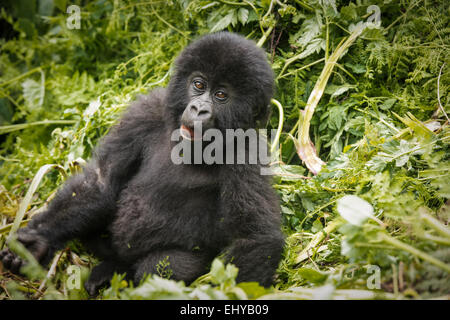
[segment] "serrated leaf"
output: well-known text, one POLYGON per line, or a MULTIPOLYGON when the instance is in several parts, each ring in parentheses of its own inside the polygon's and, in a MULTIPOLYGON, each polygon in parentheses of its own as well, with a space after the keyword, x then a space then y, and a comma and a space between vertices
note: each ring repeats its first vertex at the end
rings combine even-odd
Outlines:
POLYGON ((341 127, 342 123, 346 118, 346 107, 341 105, 337 105, 330 108, 328 114, 329 112, 329 116, 327 121, 328 125, 328 127, 335 130, 339 130, 341 127))
POLYGON ((249 13, 249 16, 247 20, 247 23, 255 21, 258 21, 258 17, 257 13, 253 10, 252 9, 249 13))
POLYGON ((229 13, 218 21, 211 29, 211 33, 215 32, 220 31, 226 28, 232 23, 234 16, 234 12, 231 12, 229 13))
POLYGON ((396 161, 395 165, 398 167, 402 167, 404 165, 408 162, 409 158, 414 152, 411 152, 412 148, 412 146, 405 140, 400 140, 400 145, 398 149, 394 154, 394 157, 396 161))
POLYGON ((379 107, 381 107, 379 108, 383 110, 387 110, 389 109, 394 105, 397 100, 398 99, 392 98, 390 99, 388 99, 383 102, 379 107))
POLYGON ((345 63, 345 66, 350 68, 353 72, 358 74, 362 74, 366 72, 366 67, 363 65, 359 64, 345 63))
POLYGON ((249 16, 249 11, 245 8, 240 8, 238 11, 238 19, 241 24, 244 25, 246 24, 249 16))
POLYGON ((333 98, 341 95, 351 89, 353 89, 356 87, 353 85, 348 84, 344 84, 342 85, 332 85, 328 86, 324 92, 324 93, 329 94, 331 94, 331 98, 333 98))
MULTIPOLYGON (((38 108, 42 107, 44 100, 45 91, 44 82, 43 78, 42 79, 41 84, 32 79, 27 79, 22 83, 23 93, 24 98, 27 106, 30 111, 38 108)), ((44 76, 42 72, 42 77, 44 76)))
POLYGON ((340 12, 341 16, 341 18, 345 19, 347 21, 354 21, 358 18, 358 14, 356 10, 356 5, 352 3, 351 2, 348 6, 344 6, 342 7, 340 12))
POLYGON ((291 215, 295 215, 295 212, 289 208, 285 206, 282 205, 281 208, 281 212, 284 214, 291 215))
POLYGON ((298 32, 291 38, 291 43, 294 42, 294 44, 304 47, 310 44, 311 41, 315 38, 321 33, 322 25, 316 16, 310 17, 312 18, 307 19, 303 22, 302 26, 298 32))
POLYGON ((325 40, 323 39, 319 38, 313 40, 307 45, 305 49, 298 57, 298 59, 303 59, 311 55, 311 54, 318 53, 323 49, 325 48, 325 40))

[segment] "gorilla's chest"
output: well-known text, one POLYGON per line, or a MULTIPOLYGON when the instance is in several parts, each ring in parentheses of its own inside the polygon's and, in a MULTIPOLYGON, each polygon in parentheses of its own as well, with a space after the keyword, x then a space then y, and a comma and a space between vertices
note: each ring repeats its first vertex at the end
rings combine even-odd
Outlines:
POLYGON ((223 241, 219 235, 224 224, 224 220, 219 211, 219 187, 213 172, 203 168, 191 166, 166 165, 153 162, 152 166, 144 167, 121 194, 115 219, 111 227, 111 233, 115 244, 122 251, 138 255, 140 252, 170 246, 182 246, 188 249, 209 246, 219 246, 219 242, 223 241))

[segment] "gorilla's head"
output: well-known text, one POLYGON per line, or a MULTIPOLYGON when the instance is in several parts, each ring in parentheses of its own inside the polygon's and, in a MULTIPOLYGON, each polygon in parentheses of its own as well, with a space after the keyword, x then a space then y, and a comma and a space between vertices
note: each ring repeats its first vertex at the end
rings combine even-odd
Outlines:
POLYGON ((274 79, 273 72, 267 61, 265 52, 256 46, 255 43, 238 35, 225 32, 220 32, 204 36, 191 44, 177 57, 175 64, 175 71, 168 87, 168 110, 173 121, 174 126, 188 131, 192 137, 194 122, 201 121, 203 130, 215 128, 222 130, 242 128, 243 129, 254 128, 267 119, 270 111, 270 102, 274 89, 274 79))

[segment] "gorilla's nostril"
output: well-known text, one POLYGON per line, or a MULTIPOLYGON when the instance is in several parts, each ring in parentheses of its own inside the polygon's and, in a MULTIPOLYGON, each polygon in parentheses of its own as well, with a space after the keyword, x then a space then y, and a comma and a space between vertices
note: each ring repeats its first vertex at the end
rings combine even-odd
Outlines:
POLYGON ((190 105, 190 110, 196 112, 197 114, 198 110, 198 109, 196 105, 190 105))
POLYGON ((202 110, 198 112, 198 116, 201 117, 205 117, 210 115, 210 111, 206 110, 202 110))

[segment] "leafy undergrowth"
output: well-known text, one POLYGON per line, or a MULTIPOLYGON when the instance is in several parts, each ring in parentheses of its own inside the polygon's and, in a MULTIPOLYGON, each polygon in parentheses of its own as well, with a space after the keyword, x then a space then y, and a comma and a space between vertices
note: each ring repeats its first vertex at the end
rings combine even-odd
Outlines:
MULTIPOLYGON (((70 29, 66 1, 38 0, 25 7, 11 0, 1 10, 0 69, 0 240, 2 246, 10 232, 44 209, 59 187, 89 156, 98 139, 103 136, 135 97, 169 81, 171 62, 184 46, 199 35, 224 29, 242 34, 254 40, 266 50, 276 75, 277 89, 276 99, 283 106, 284 118, 273 185, 280 195, 286 245, 273 288, 265 289, 254 283, 235 283, 237 269, 218 260, 212 262, 211 271, 188 286, 170 279, 170 265, 161 260, 157 273, 137 284, 128 283, 122 275, 116 275, 108 288, 99 293, 98 299, 151 299, 174 298, 199 299, 362 299, 448 298, 450 291, 450 183, 448 105, 450 54, 449 6, 443 1, 358 1, 349 4, 339 1, 227 1, 185 0, 161 2, 111 1, 74 1, 81 9, 80 29, 70 29), (308 163, 308 155, 316 155, 323 165, 318 175, 310 173, 299 156, 308 163), (336 49, 354 33, 355 38, 342 53, 336 49), (309 136, 315 147, 302 143, 309 135, 301 132, 305 125, 310 125, 309 136), (324 86, 323 96, 313 92, 316 82, 324 86), (337 51, 339 58, 336 63, 326 65, 337 51), (310 96, 318 98, 317 105, 310 105, 310 96), (304 108, 313 111, 311 120, 304 108), (326 70, 329 78, 319 77, 326 70)), ((23 278, 3 271, 0 275, 0 299, 89 299, 82 285, 97 260, 74 241, 55 257, 48 272, 31 260, 23 278)), ((279 112, 274 109, 268 128, 279 128, 279 112)), ((13 242, 12 246, 24 257, 33 258, 13 242)))

